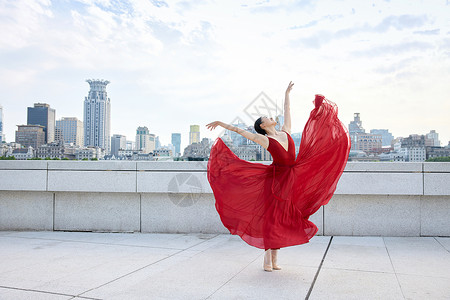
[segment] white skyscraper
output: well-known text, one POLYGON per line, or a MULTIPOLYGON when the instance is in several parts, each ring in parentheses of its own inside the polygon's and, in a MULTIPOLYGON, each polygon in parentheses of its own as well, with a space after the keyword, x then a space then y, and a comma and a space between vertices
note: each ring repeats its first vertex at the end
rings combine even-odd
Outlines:
POLYGON ((5 138, 3 130, 3 108, 0 104, 0 143, 6 140, 5 139, 5 138))
POLYGON ((110 133, 110 100, 107 96, 106 87, 110 82, 106 80, 86 80, 90 85, 90 90, 87 98, 85 96, 84 107, 84 142, 85 146, 97 146, 105 149, 106 154, 110 154, 110 144, 111 140, 110 133))

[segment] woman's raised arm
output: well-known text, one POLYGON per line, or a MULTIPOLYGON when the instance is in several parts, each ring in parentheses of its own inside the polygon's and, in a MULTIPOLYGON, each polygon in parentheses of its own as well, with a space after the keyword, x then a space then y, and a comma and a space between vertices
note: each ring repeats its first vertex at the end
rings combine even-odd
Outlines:
POLYGON ((282 130, 284 130, 290 134, 291 132, 291 124, 290 105, 290 100, 289 95, 294 83, 291 81, 288 86, 285 93, 284 112, 284 123, 282 127, 282 130))
POLYGON ((207 128, 211 130, 215 129, 217 126, 221 126, 225 128, 226 129, 233 131, 241 135, 250 140, 251 140, 267 149, 269 142, 268 138, 265 136, 261 134, 257 133, 256 134, 237 127, 224 123, 220 121, 215 121, 206 125, 207 128))

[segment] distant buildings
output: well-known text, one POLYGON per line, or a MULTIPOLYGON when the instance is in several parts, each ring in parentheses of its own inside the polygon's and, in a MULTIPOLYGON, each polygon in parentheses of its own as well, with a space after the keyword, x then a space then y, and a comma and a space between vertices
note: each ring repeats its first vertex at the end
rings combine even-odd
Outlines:
POLYGON ((181 154, 180 150, 181 144, 181 134, 179 133, 172 133, 171 140, 172 145, 175 147, 175 151, 174 156, 180 156, 181 154))
POLYGON ((4 119, 3 112, 3 108, 0 104, 0 143, 4 142, 5 140, 5 136, 3 130, 4 132, 3 125, 4 119))
POLYGON ((55 141, 55 109, 50 108, 50 105, 45 103, 35 103, 33 107, 28 107, 27 116, 27 125, 40 125, 44 127, 45 139, 44 143, 50 143, 55 141))
POLYGON ((378 134, 356 133, 354 136, 354 142, 355 140, 354 149, 355 150, 363 151, 367 153, 377 152, 378 150, 382 148, 382 136, 378 134))
POLYGON ((198 143, 200 143, 200 126, 198 125, 190 125, 189 142, 189 144, 198 143))
POLYGON ((64 117, 56 121, 56 131, 57 141, 59 140, 66 144, 71 144, 79 146, 84 146, 84 135, 83 122, 79 120, 75 117, 64 117))
POLYGON ((372 134, 381 135, 382 145, 383 146, 389 146, 390 148, 393 139, 394 139, 393 135, 390 133, 388 129, 371 129, 370 132, 372 134))
POLYGON ((210 140, 207 138, 203 138, 201 142, 202 143, 193 143, 187 146, 184 150, 184 152, 183 157, 187 159, 188 160, 206 160, 208 159, 211 148, 210 147, 210 140))
POLYGON ((426 146, 440 147, 439 135, 435 130, 431 130, 430 132, 426 134, 426 146))
POLYGON ((84 145, 88 146, 104 148, 106 153, 110 153, 110 124, 111 120, 110 111, 110 100, 107 95, 106 87, 110 82, 106 80, 85 80, 90 84, 90 89, 87 97, 85 97, 84 104, 84 145))
POLYGON ((355 151, 363 151, 367 154, 372 153, 379 153, 382 147, 382 135, 373 133, 366 133, 364 128, 362 126, 362 122, 360 118, 360 113, 354 113, 354 120, 349 123, 349 133, 351 141, 351 150, 355 151))
POLYGON ((111 155, 113 155, 118 158, 119 150, 126 150, 127 143, 126 138, 126 136, 118 134, 114 134, 111 138, 111 155))
POLYGON ((44 131, 45 127, 41 125, 17 125, 18 129, 16 132, 15 141, 20 144, 24 147, 27 148, 31 146, 34 149, 44 144, 45 144, 45 137, 46 135, 44 131))
POLYGON ((148 154, 156 149, 155 140, 155 134, 150 134, 149 130, 146 126, 142 126, 137 128, 136 133, 136 143, 135 141, 136 150, 142 150, 144 154, 148 154))

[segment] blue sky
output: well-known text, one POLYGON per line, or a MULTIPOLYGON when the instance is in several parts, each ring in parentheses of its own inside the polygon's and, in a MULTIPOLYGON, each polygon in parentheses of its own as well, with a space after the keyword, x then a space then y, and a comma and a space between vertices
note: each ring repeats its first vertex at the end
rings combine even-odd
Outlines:
POLYGON ((208 131, 204 126, 215 119, 228 123, 238 118, 251 125, 254 120, 244 110, 262 91, 281 106, 285 88, 291 79, 295 84, 291 97, 292 132, 301 132, 312 108, 311 101, 318 92, 337 103, 341 120, 347 125, 353 118, 353 112, 360 112, 365 130, 388 128, 395 137, 426 133, 434 128, 440 135, 441 144, 446 146, 450 138, 450 1, 156 1, 133 0, 29 1, 0 1, 0 94, 0 103, 4 108, 6 141, 13 141, 16 125, 26 123, 26 108, 36 102, 46 102, 56 109, 57 117, 77 117, 83 119, 83 101, 89 89, 86 79, 97 78, 112 81, 107 89, 112 105, 112 134, 122 134, 133 140, 137 126, 146 126, 161 139, 162 144, 169 144, 171 132, 181 132, 183 148, 188 144, 189 124, 201 125, 201 137, 216 138, 222 130, 208 131))

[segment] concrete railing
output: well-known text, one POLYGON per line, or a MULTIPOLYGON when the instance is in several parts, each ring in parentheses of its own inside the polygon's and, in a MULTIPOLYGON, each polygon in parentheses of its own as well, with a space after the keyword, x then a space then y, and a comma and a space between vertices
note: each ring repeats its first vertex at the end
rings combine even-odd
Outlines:
MULTIPOLYGON (((227 229, 223 227, 214 206, 214 197, 206 176, 206 161, 191 162, 81 161, 0 161, 0 230, 43 230, 145 232, 178 232, 228 233, 227 229)), ((335 194, 329 203, 310 218, 319 228, 319 234, 332 235, 438 236, 450 236, 450 163, 363 163, 349 162, 340 180, 335 194)))

